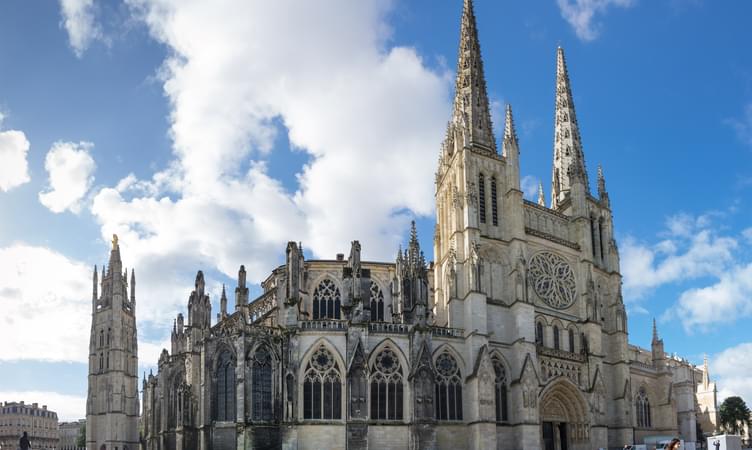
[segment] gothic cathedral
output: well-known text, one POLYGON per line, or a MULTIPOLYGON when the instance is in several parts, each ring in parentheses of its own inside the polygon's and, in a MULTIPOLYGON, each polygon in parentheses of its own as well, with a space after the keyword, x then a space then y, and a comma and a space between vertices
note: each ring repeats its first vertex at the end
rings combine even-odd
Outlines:
MULTIPOLYGON (((425 260, 414 225, 406 249, 398 251, 395 262, 362 262, 360 242, 352 241, 349 255, 330 260, 305 260, 300 243, 287 244, 285 264, 270 271, 258 298, 250 299, 243 265, 233 295, 223 289, 215 322, 203 274, 199 271, 188 299, 187 318, 179 313, 172 326, 171 349, 162 351, 156 372, 143 379, 140 443, 147 450, 273 448, 296 449, 459 449, 590 450, 643 442, 650 436, 679 436, 694 450, 699 420, 709 432, 716 422, 716 388, 707 371, 666 353, 655 328, 650 350, 630 345, 613 220, 603 171, 598 169, 595 194, 591 192, 564 51, 556 50, 555 131, 550 199, 547 204, 541 185, 536 203, 524 199, 520 186, 520 148, 509 106, 499 150, 493 130, 472 0, 464 0, 454 103, 436 170, 436 223, 432 263, 425 260)), ((87 417, 89 450, 132 450, 137 443, 135 280, 131 272, 130 291, 115 240, 106 274, 103 270, 99 298, 95 271, 87 417)))

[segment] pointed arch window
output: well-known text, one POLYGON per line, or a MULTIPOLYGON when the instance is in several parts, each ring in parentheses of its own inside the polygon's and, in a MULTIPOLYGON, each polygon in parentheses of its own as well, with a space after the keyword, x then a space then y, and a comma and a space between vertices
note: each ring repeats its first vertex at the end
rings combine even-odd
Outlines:
POLYGON ((216 369, 216 397, 215 420, 220 421, 235 421, 236 415, 235 401, 236 397, 235 362, 230 351, 225 350, 220 353, 216 369))
POLYGON ((462 420, 462 387, 461 374, 455 358, 449 352, 445 351, 439 355, 436 361, 436 369, 438 373, 436 384, 436 420, 462 420))
POLYGON ((560 348, 560 338, 559 327, 555 325, 553 328, 553 333, 554 349, 559 350, 560 348))
POLYGON ((543 326, 542 322, 537 322, 536 325, 536 335, 535 333, 536 344, 540 345, 544 345, 543 332, 543 326))
POLYGON ((303 387, 304 395, 304 419, 322 419, 326 420, 341 419, 341 382, 340 367, 330 352, 322 344, 314 353, 307 364, 305 371, 303 387))
POLYGON ((486 215, 485 192, 485 179, 483 174, 479 172, 478 179, 479 205, 480 223, 486 223, 486 215))
POLYGON ((112 329, 108 328, 106 339, 106 345, 109 346, 111 345, 111 330, 112 329))
POLYGON ((371 368, 371 378, 370 383, 371 399, 371 420, 403 420, 403 398, 404 394, 403 383, 403 372, 398 357, 390 347, 386 347, 377 355, 371 368))
POLYGON ((498 356, 494 355, 492 358, 492 362, 495 374, 495 400, 496 420, 500 422, 504 422, 508 421, 507 379, 505 367, 498 356))
POLYGON ((636 397, 635 402, 635 406, 637 422, 637 426, 643 428, 648 428, 652 427, 651 410, 649 400, 646 392, 644 388, 645 387, 641 387, 636 397))
POLYGON ((383 293, 377 284, 373 281, 371 281, 370 286, 370 312, 372 321, 384 322, 384 297, 383 293))
POLYGON ((491 181, 491 195, 492 217, 492 222, 493 226, 498 226, 498 215, 497 192, 497 187, 496 178, 492 176, 491 181))
POLYGON ((268 421, 273 420, 272 380, 273 362, 272 356, 267 347, 263 346, 257 349, 251 362, 251 376, 252 420, 257 421, 268 421))
POLYGON ((103 329, 101 330, 100 331, 99 346, 102 347, 104 346, 104 331, 103 329))
POLYGON ((324 279, 317 287, 314 292, 313 299, 313 319, 340 319, 341 299, 340 291, 331 279, 324 279))
POLYGON ((569 351, 573 353, 575 353, 575 335, 574 331, 571 327, 568 331, 569 351))

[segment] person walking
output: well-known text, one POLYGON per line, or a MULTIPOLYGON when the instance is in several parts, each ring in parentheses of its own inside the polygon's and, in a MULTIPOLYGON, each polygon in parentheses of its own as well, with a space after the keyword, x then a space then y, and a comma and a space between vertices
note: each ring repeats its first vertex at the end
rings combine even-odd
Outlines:
POLYGON ((31 445, 27 434, 24 430, 23 435, 20 439, 19 444, 19 446, 21 450, 27 450, 31 448, 31 445))
POLYGON ((681 448, 681 442, 678 438, 674 438, 669 444, 666 448, 668 450, 680 450, 681 448))

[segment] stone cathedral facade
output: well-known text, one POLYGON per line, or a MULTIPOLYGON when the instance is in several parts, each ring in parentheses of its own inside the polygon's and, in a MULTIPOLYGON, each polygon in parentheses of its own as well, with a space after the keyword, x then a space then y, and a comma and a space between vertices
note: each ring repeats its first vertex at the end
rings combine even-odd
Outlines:
MULTIPOLYGON (((520 148, 509 106, 499 150, 493 130, 472 1, 464 0, 453 112, 440 151, 435 183, 436 222, 432 263, 425 260, 414 226, 408 244, 391 263, 362 261, 359 241, 352 241, 349 254, 332 260, 305 260, 300 244, 289 242, 285 261, 262 282, 263 294, 250 300, 244 266, 240 267, 234 296, 223 289, 216 321, 212 322, 212 308, 202 272, 198 272, 186 311, 174 320, 171 349, 162 351, 156 372, 143 380, 141 443, 147 450, 272 448, 299 449, 470 449, 580 450, 623 446, 656 435, 680 436, 693 449, 699 415, 716 409, 700 402, 714 401, 706 371, 665 353, 656 329, 650 350, 630 345, 610 203, 602 170, 598 170, 595 193, 591 192, 563 49, 556 53, 555 132, 550 202, 546 203, 541 187, 538 202, 525 201, 520 186, 520 148)), ((134 406, 130 366, 122 371, 123 384, 97 381, 98 374, 89 375, 99 391, 89 398, 91 417, 121 418, 129 434, 134 406), (119 406, 123 412, 97 416, 100 410, 119 406), (100 389, 114 389, 104 402, 100 389)), ((125 286, 117 265, 106 274, 107 283, 125 286)), ((92 366, 101 368, 101 352, 92 346, 92 366)), ((101 441, 92 433, 90 443, 101 441)))

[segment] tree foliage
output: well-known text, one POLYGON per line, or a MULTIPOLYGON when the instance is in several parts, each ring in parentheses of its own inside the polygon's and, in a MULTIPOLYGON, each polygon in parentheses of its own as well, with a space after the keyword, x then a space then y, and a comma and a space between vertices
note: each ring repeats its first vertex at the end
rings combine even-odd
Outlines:
POLYGON ((725 399, 720 408, 719 414, 721 423, 726 430, 735 434, 739 434, 743 423, 749 424, 751 419, 751 414, 749 409, 741 397, 733 396, 725 399))
POLYGON ((86 447, 86 424, 84 423, 80 429, 79 433, 76 440, 76 445, 79 449, 80 448, 86 447))

